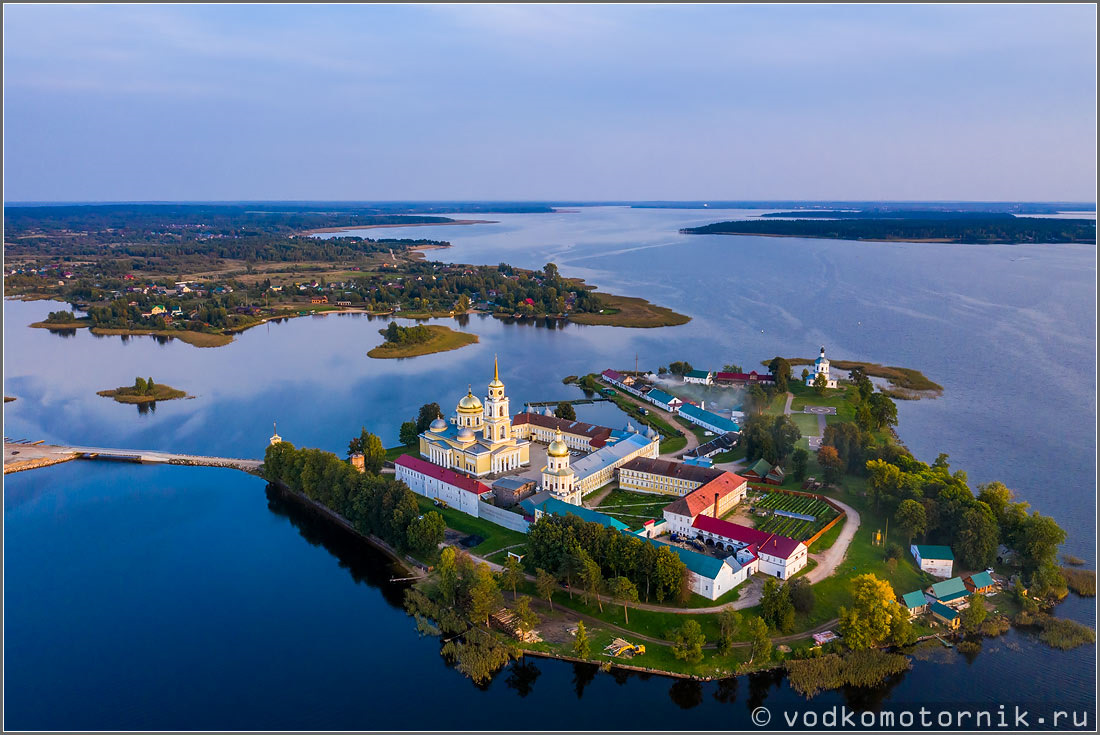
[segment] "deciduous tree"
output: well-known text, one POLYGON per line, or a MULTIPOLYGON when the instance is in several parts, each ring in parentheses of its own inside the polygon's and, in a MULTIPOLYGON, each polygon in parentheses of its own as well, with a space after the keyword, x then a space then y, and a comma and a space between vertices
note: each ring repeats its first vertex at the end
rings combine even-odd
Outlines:
POLYGON ((895 515, 895 520, 906 535, 908 542, 911 542, 914 536, 923 535, 927 529, 927 520, 924 506, 916 500, 906 499, 899 505, 895 515))
POLYGON ((536 569, 536 589, 541 597, 547 600, 552 612, 553 606, 552 597, 553 593, 558 587, 558 582, 555 576, 543 569, 536 569))
POLYGON ((673 633, 671 639, 673 643, 672 650, 675 657, 690 663, 698 663, 703 658, 702 647, 706 641, 702 629, 698 622, 693 619, 688 619, 677 629, 673 633))

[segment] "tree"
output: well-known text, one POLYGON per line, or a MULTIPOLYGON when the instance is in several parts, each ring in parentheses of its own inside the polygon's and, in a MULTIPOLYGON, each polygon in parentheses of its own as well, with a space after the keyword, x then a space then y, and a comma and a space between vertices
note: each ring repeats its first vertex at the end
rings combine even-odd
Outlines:
POLYGON ((664 366, 660 366, 658 369, 658 375, 664 375, 668 373, 668 369, 664 366))
POLYGON ((572 404, 563 400, 556 406, 554 413, 557 418, 565 420, 574 421, 576 420, 576 413, 572 404))
POLYGON ((891 645, 899 647, 903 647, 911 645, 916 642, 917 635, 909 615, 900 613, 893 616, 891 620, 889 639, 891 645))
POLYGON ((706 641, 701 627, 695 619, 687 619, 682 626, 674 631, 672 635, 672 650, 675 657, 690 663, 697 663, 702 660, 703 655, 702 648, 706 641))
POLYGON ((718 616, 719 630, 719 638, 717 642, 717 646, 719 653, 724 655, 730 652, 733 648, 736 636, 741 627, 742 619, 741 614, 734 610, 727 607, 722 610, 718 616))
POLYGON ((431 423, 443 415, 438 403, 426 403, 420 408, 416 422, 417 433, 423 433, 429 428, 431 423))
POLYGON ((875 423, 871 413, 870 406, 865 402, 861 402, 856 410, 856 422, 862 431, 870 431, 875 428, 875 423))
POLYGON ((149 377, 146 382, 146 395, 155 395, 155 385, 153 379, 149 377))
POLYGON ((455 550, 449 546, 442 549, 437 567, 439 579, 439 590, 448 606, 455 603, 458 581, 455 550))
POLYGON ((788 416, 782 415, 775 417, 770 430, 773 444, 778 461, 781 461, 791 454, 797 441, 801 436, 800 430, 788 416))
POLYGON ((146 395, 147 384, 145 379, 141 377, 135 377, 134 389, 135 393, 139 395, 146 395))
POLYGON ((462 314, 470 310, 471 303, 469 297, 465 294, 461 294, 458 298, 455 304, 455 312, 462 314))
POLYGON ((416 422, 412 421, 406 421, 401 424, 399 435, 399 440, 404 447, 414 447, 418 442, 418 433, 416 422))
POLYGON ((1012 490, 1000 482, 993 482, 979 485, 977 499, 989 506, 995 518, 1001 521, 1005 516, 1006 509, 1012 504, 1014 497, 1012 490))
POLYGON ((674 361, 669 364, 668 369, 673 375, 682 376, 692 371, 693 369, 692 365, 685 361, 674 361))
POLYGON ((768 626, 762 619, 755 617, 748 619, 748 631, 750 635, 751 643, 751 650, 750 663, 758 662, 765 663, 771 659, 772 653, 772 643, 768 635, 768 626))
POLYGON ((969 597, 969 606, 960 613, 960 624, 964 631, 971 632, 976 632, 987 617, 987 612, 982 595, 975 593, 969 597))
POLYGON ((788 385, 792 377, 792 367, 787 359, 776 356, 769 364, 769 370, 775 379, 776 388, 782 392, 788 391, 788 385))
POLYGON ((573 646, 573 651, 575 656, 582 659, 588 659, 591 653, 591 645, 587 635, 583 621, 579 620, 573 646))
POLYGON ((853 650, 869 648, 879 645, 889 637, 895 615, 907 615, 907 611, 898 604, 893 590, 890 584, 871 573, 855 576, 851 583, 852 606, 839 608, 840 631, 848 647, 853 650))
POLYGON ((980 501, 974 501, 974 505, 963 512, 961 525, 956 540, 956 547, 964 564, 970 568, 983 569, 989 566, 995 558, 999 543, 999 531, 997 522, 989 506, 980 501))
POLYGON ((816 373, 813 383, 813 387, 816 393, 820 396, 824 395, 828 386, 828 381, 824 373, 816 373))
POLYGON ((619 576, 608 581, 608 590, 612 597, 617 600, 623 605, 624 619, 627 625, 629 625, 628 609, 628 603, 639 601, 637 587, 627 577, 619 576))
POLYGON ((736 373, 743 373, 743 369, 741 365, 732 363, 723 365, 723 372, 736 373))
POLYGON ((815 602, 815 596, 813 588, 809 581, 802 576, 787 583, 787 585, 790 589, 790 596, 791 602, 796 612, 803 614, 807 614, 812 612, 815 602))
POLYGON ((526 595, 518 599, 514 609, 514 613, 520 630, 527 631, 532 631, 539 622, 539 617, 530 607, 531 598, 526 595))
POLYGON ((406 533, 408 546, 412 550, 423 555, 429 555, 437 549, 444 539, 446 526, 443 517, 436 511, 430 511, 413 520, 408 526, 406 533))
POLYGON ((798 448, 793 453, 791 458, 793 474, 796 480, 801 481, 806 477, 808 461, 808 453, 806 449, 798 448))
POLYGON ((602 585, 603 580, 600 566, 587 552, 582 550, 579 558, 580 562, 579 568, 581 581, 584 587, 586 594, 586 604, 587 604, 589 592, 593 595, 597 601, 600 612, 602 613, 602 601, 599 594, 599 590, 602 585))
POLYGON ((810 373, 808 369, 807 368, 803 368, 801 375, 802 380, 804 381, 809 377, 810 373))
POLYGON ((361 449, 364 459, 364 471, 369 473, 376 474, 380 473, 383 467, 386 455, 386 451, 380 439, 377 435, 367 432, 364 429, 360 438, 361 449))
POLYGON ((761 617, 775 630, 785 633, 792 632, 794 625, 794 610, 790 597, 790 590, 788 585, 781 585, 775 578, 769 577, 764 584, 761 602, 761 617))
POLYGON ((540 596, 548 601, 551 611, 553 611, 552 594, 557 589, 558 584, 556 576, 539 567, 536 571, 536 588, 540 596))
POLYGON ((486 625, 489 625, 489 615, 501 606, 503 601, 495 576, 487 563, 481 562, 476 568, 473 583, 470 589, 470 615, 476 619, 484 619, 486 625))
POLYGON ((817 453, 817 460, 824 470, 826 482, 835 483, 839 478, 842 471, 843 463, 837 451, 834 447, 827 445, 822 445, 817 453))
POLYGON ((1064 542, 1066 537, 1065 531, 1051 518, 1033 512, 1022 525, 1020 532, 1020 541, 1016 549, 1023 554, 1026 567, 1036 569, 1042 565, 1055 559, 1058 546, 1064 542))
POLYGON ((927 520, 924 506, 919 501, 912 499, 906 499, 901 502, 895 514, 895 521, 907 535, 907 540, 910 544, 914 536, 923 535, 927 530, 927 520))
POLYGON ((896 405, 890 397, 880 392, 871 394, 868 398, 868 402, 870 409, 872 418, 876 427, 881 430, 889 426, 896 426, 898 422, 896 405))
POLYGON ((516 556, 509 555, 500 574, 501 583, 506 587, 510 587, 513 591, 513 600, 515 600, 517 595, 516 587, 523 579, 523 572, 519 560, 516 556))

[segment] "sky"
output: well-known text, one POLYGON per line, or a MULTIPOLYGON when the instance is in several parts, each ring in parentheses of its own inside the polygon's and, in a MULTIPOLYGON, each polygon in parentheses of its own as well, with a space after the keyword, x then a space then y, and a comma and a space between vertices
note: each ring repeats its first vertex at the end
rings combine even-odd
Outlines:
POLYGON ((757 5, 362 5, 298 6, 11 5, 4 5, 4 201, 285 200, 738 200, 743 199, 1096 201, 1096 5, 757 5))

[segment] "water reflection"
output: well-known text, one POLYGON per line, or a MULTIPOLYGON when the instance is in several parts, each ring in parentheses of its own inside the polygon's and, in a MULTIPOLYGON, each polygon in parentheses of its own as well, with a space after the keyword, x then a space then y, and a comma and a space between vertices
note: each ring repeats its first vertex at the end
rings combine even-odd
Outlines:
POLYGON ((511 665, 506 681, 506 685, 517 693, 520 698, 524 698, 530 694, 534 684, 542 672, 529 657, 523 657, 511 665))
POLYGON ((354 581, 380 589, 384 600, 395 608, 403 609, 404 591, 407 587, 406 583, 393 582, 389 580, 405 575, 396 573, 401 570, 388 556, 360 537, 332 522, 291 494, 270 483, 266 488, 268 508, 273 514, 287 519, 309 544, 325 548, 338 562, 340 567, 347 570, 354 581))
POLYGON ((140 402, 135 404, 139 415, 145 415, 156 412, 156 401, 150 401, 148 402, 140 402))
POLYGON ((669 690, 669 697, 676 705, 685 710, 694 708, 701 704, 703 700, 703 694, 701 682, 690 679, 677 679, 672 685, 669 690))
POLYGON ((573 662, 573 679, 572 681, 575 693, 578 700, 582 699, 585 690, 590 683, 594 680, 600 668, 594 664, 589 664, 573 662))

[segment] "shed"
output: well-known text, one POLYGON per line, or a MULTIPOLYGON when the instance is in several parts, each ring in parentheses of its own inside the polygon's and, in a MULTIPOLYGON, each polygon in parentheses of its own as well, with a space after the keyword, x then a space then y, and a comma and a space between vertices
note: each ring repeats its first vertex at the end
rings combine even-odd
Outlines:
POLYGON ((951 629, 957 629, 960 624, 959 613, 951 608, 939 602, 934 601, 930 603, 929 608, 936 620, 944 624, 951 629))
POLYGON ((921 614, 928 608, 928 601, 923 592, 918 590, 904 594, 901 598, 902 603, 908 610, 911 617, 921 614))
POLYGON ((929 593, 938 601, 942 603, 946 603, 967 597, 969 593, 961 577, 955 577, 932 585, 929 589, 929 593))

